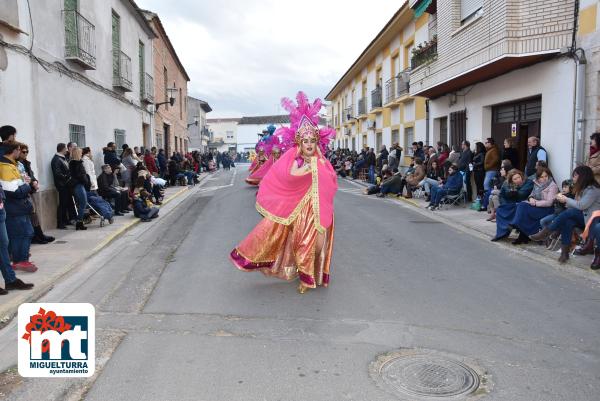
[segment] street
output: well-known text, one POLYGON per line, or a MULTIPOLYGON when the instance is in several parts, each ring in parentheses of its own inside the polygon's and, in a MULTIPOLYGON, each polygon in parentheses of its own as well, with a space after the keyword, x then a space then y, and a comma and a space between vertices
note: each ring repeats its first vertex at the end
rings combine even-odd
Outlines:
MULTIPOLYGON (((89 379, 24 379, 17 376, 1 390, 7 400, 244 400, 333 400, 378 401, 428 399, 402 395, 378 377, 377 356, 417 349, 432 357, 448 356, 464 362, 480 375, 481 385, 471 398, 510 401, 597 400, 600 388, 600 285, 529 259, 416 212, 396 202, 362 195, 360 186, 340 179, 335 204, 336 229, 330 286, 299 295, 294 284, 236 270, 227 256, 261 218, 254 208, 255 189, 244 183, 248 166, 240 165, 230 171, 218 171, 190 193, 173 212, 151 223, 138 225, 65 278, 40 300, 44 302, 90 302, 96 307, 97 374, 89 379)), ((0 332, 0 354, 4 362, 16 355, 16 327, 14 321, 0 332)))

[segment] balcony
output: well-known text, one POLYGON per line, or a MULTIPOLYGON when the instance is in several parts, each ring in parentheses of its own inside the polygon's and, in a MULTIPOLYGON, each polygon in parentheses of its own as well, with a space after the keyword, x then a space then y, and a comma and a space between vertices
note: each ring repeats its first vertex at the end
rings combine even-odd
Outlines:
POLYGON ((113 87, 118 88, 129 93, 132 89, 132 79, 131 60, 125 53, 120 50, 113 50, 113 87))
POLYGON ((397 100, 403 96, 409 94, 409 84, 410 76, 408 72, 404 71, 399 74, 395 77, 387 81, 385 85, 385 104, 391 103, 397 100))
POLYGON ((379 86, 371 92, 371 110, 377 109, 382 107, 382 90, 379 86))
POLYGON ((96 66, 95 45, 95 26, 75 10, 63 10, 63 15, 65 27, 65 58, 78 64, 83 68, 87 70, 95 70, 96 66))
POLYGON ((435 37, 432 41, 424 43, 413 49, 413 54, 411 60, 411 69, 415 69, 423 65, 435 60, 437 57, 437 41, 435 37))
POLYGON ((141 101, 148 104, 154 103, 154 84, 153 77, 147 73, 141 73, 140 97, 141 101))
POLYGON ((358 100, 358 114, 359 116, 366 115, 367 113, 367 99, 368 98, 364 97, 358 100))
POLYGON ((353 116, 353 106, 349 106, 343 110, 343 121, 344 123, 348 123, 352 121, 351 120, 353 116))

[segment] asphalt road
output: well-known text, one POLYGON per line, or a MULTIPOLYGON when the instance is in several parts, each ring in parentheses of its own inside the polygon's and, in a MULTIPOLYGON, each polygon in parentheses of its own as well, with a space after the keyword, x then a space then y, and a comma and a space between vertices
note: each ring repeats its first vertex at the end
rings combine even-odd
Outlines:
POLYGON ((450 357, 467 363, 482 375, 484 383, 476 398, 512 401, 599 400, 600 388, 600 289, 596 283, 565 273, 428 218, 396 202, 360 195, 360 188, 343 181, 336 199, 336 232, 330 287, 299 295, 294 284, 236 270, 227 259, 228 253, 260 219, 253 207, 256 190, 243 183, 246 168, 240 165, 237 172, 219 172, 190 194, 175 211, 156 223, 140 226, 90 260, 87 264, 45 296, 44 301, 90 302, 96 305, 99 371, 93 379, 27 379, 12 385, 8 400, 192 400, 247 401, 338 400, 377 401, 422 399, 400 396, 378 379, 376 359, 380 354, 415 349, 432 357, 450 357))

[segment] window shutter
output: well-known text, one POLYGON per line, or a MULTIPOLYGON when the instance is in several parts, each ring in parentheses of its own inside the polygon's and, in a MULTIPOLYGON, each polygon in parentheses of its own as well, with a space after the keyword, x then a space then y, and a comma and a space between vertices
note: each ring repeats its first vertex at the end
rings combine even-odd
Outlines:
POLYGON ((478 10, 483 7, 483 0, 461 0, 461 21, 465 20, 466 18, 470 16, 478 10))

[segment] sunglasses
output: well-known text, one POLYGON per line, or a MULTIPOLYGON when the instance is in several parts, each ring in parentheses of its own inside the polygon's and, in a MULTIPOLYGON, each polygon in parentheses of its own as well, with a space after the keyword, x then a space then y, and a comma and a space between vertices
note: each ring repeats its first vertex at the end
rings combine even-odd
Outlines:
POLYGON ((21 150, 21 153, 29 153, 29 151, 27 150, 21 150))

